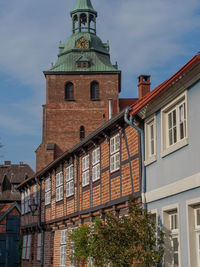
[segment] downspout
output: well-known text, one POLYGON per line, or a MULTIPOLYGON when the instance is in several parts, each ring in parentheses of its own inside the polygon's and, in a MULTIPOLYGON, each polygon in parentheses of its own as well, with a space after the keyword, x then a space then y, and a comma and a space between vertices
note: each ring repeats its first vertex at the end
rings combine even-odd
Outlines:
POLYGON ((129 108, 126 108, 125 112, 124 117, 125 122, 136 130, 140 133, 141 142, 141 146, 142 162, 142 198, 143 208, 146 209, 147 209, 146 199, 145 195, 146 191, 146 168, 144 164, 145 154, 145 145, 144 131, 140 128, 136 126, 133 122, 134 122, 134 117, 132 116, 128 117, 129 112, 129 108))
POLYGON ((42 254, 41 252, 42 256, 41 267, 45 266, 44 265, 44 232, 41 225, 41 208, 42 192, 42 182, 37 178, 36 180, 40 187, 39 194, 39 199, 38 214, 38 222, 37 224, 38 228, 40 231, 42 235, 42 254))

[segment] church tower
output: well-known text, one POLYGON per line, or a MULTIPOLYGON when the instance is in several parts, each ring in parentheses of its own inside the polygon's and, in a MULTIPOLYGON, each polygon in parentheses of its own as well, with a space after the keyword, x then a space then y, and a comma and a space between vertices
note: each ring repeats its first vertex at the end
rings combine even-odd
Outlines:
POLYGON ((46 103, 43 107, 43 126, 42 143, 36 151, 36 172, 44 167, 93 131, 108 120, 110 115, 116 115, 119 111, 119 103, 118 96, 120 89, 121 71, 117 70, 117 65, 112 65, 110 60, 109 47, 109 43, 103 43, 100 38, 96 35, 96 25, 97 13, 94 9, 90 0, 77 0, 75 8, 71 11, 72 25, 72 34, 64 44, 60 43, 57 62, 47 71, 43 71, 46 78, 46 103))

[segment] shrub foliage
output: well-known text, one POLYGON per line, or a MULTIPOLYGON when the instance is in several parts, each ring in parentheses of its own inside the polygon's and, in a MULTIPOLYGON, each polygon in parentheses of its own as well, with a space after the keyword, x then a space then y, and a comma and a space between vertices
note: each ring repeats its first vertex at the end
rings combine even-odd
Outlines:
POLYGON ((157 266, 161 262, 163 255, 163 232, 157 228, 152 219, 152 216, 147 211, 143 209, 140 203, 138 203, 137 199, 133 198, 129 199, 128 212, 128 216, 117 217, 111 211, 105 215, 105 220, 101 220, 100 218, 96 218, 92 224, 88 225, 81 225, 80 227, 73 231, 70 238, 73 244, 73 247, 71 259, 75 266, 84 266, 88 261, 93 266, 104 266, 121 267, 125 266, 128 267, 133 265, 142 267, 157 266))

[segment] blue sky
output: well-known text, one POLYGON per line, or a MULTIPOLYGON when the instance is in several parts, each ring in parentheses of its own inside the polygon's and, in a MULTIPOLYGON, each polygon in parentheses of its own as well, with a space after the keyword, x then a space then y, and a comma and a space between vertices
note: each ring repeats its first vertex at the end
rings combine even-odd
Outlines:
MULTIPOLYGON (((42 125, 42 111, 41 107, 45 102, 45 80, 42 71, 50 68, 51 63, 56 61, 59 41, 65 41, 71 34, 71 19, 69 13, 75 5, 76 0, 28 0, 1 0, 0 5, 0 87, 1 92, 0 117, 0 142, 4 145, 0 152, 0 162, 11 160, 14 164, 23 161, 35 168, 35 150, 41 141, 42 125)), ((120 97, 137 97, 137 75, 142 74, 151 74, 152 89, 172 75, 200 50, 200 0, 194 0, 108 0, 92 0, 93 6, 98 12, 97 33, 103 41, 110 40, 111 58, 113 64, 117 61, 122 73, 122 92, 120 97)))

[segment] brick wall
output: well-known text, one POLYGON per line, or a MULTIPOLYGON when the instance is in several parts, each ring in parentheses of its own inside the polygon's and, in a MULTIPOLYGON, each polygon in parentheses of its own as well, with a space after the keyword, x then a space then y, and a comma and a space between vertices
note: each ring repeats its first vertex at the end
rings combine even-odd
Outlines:
POLYGON ((119 90, 119 79, 118 74, 88 74, 86 75, 47 75, 46 78, 46 105, 43 106, 43 131, 42 144, 36 151, 36 169, 37 171, 44 167, 68 149, 80 141, 80 126, 85 126, 85 136, 86 136, 108 120, 108 99, 113 99, 113 115, 119 112, 118 94, 119 90), (98 81, 100 90, 100 97, 99 101, 90 101, 90 84, 94 81, 98 81), (66 101, 64 90, 66 82, 72 82, 74 85, 74 101, 66 101), (46 146, 49 143, 56 143, 56 147, 54 151, 48 150, 46 146))
MULTIPOLYGON (((72 226, 73 221, 79 224, 88 220, 92 212, 94 215, 99 213, 101 209, 112 209, 113 205, 117 205, 120 210, 121 206, 130 195, 139 195, 140 191, 140 157, 139 136, 136 130, 129 126, 121 130, 115 128, 111 133, 109 138, 102 138, 98 146, 89 146, 88 149, 82 150, 74 155, 70 155, 56 164, 54 168, 49 169, 43 176, 41 188, 42 186, 42 224, 53 230, 45 233, 45 240, 46 244, 44 257, 46 262, 46 266, 59 266, 60 258, 60 233, 63 228, 68 228, 69 234, 72 226), (111 174, 110 169, 110 139, 117 134, 120 134, 120 169, 111 174), (94 182, 92 180, 92 151, 100 146, 100 179, 94 182), (74 167, 74 187, 75 185, 74 195, 66 198, 66 168, 72 164, 74 167), (82 160, 88 153, 90 157, 90 180, 89 185, 82 186, 82 160), (64 196, 62 200, 56 202, 56 174, 63 171, 64 182, 63 189, 64 196), (51 204, 45 206, 45 180, 51 176, 51 204), (53 260, 53 265, 50 264, 53 260)), ((22 228, 24 229, 35 223, 37 218, 31 217, 31 214, 27 214, 22 217, 22 228)), ((68 244, 67 253, 70 254, 70 245, 68 244)), ((69 254, 66 260, 69 262, 69 254)), ((30 265, 21 265, 24 266, 32 266, 30 265)))

